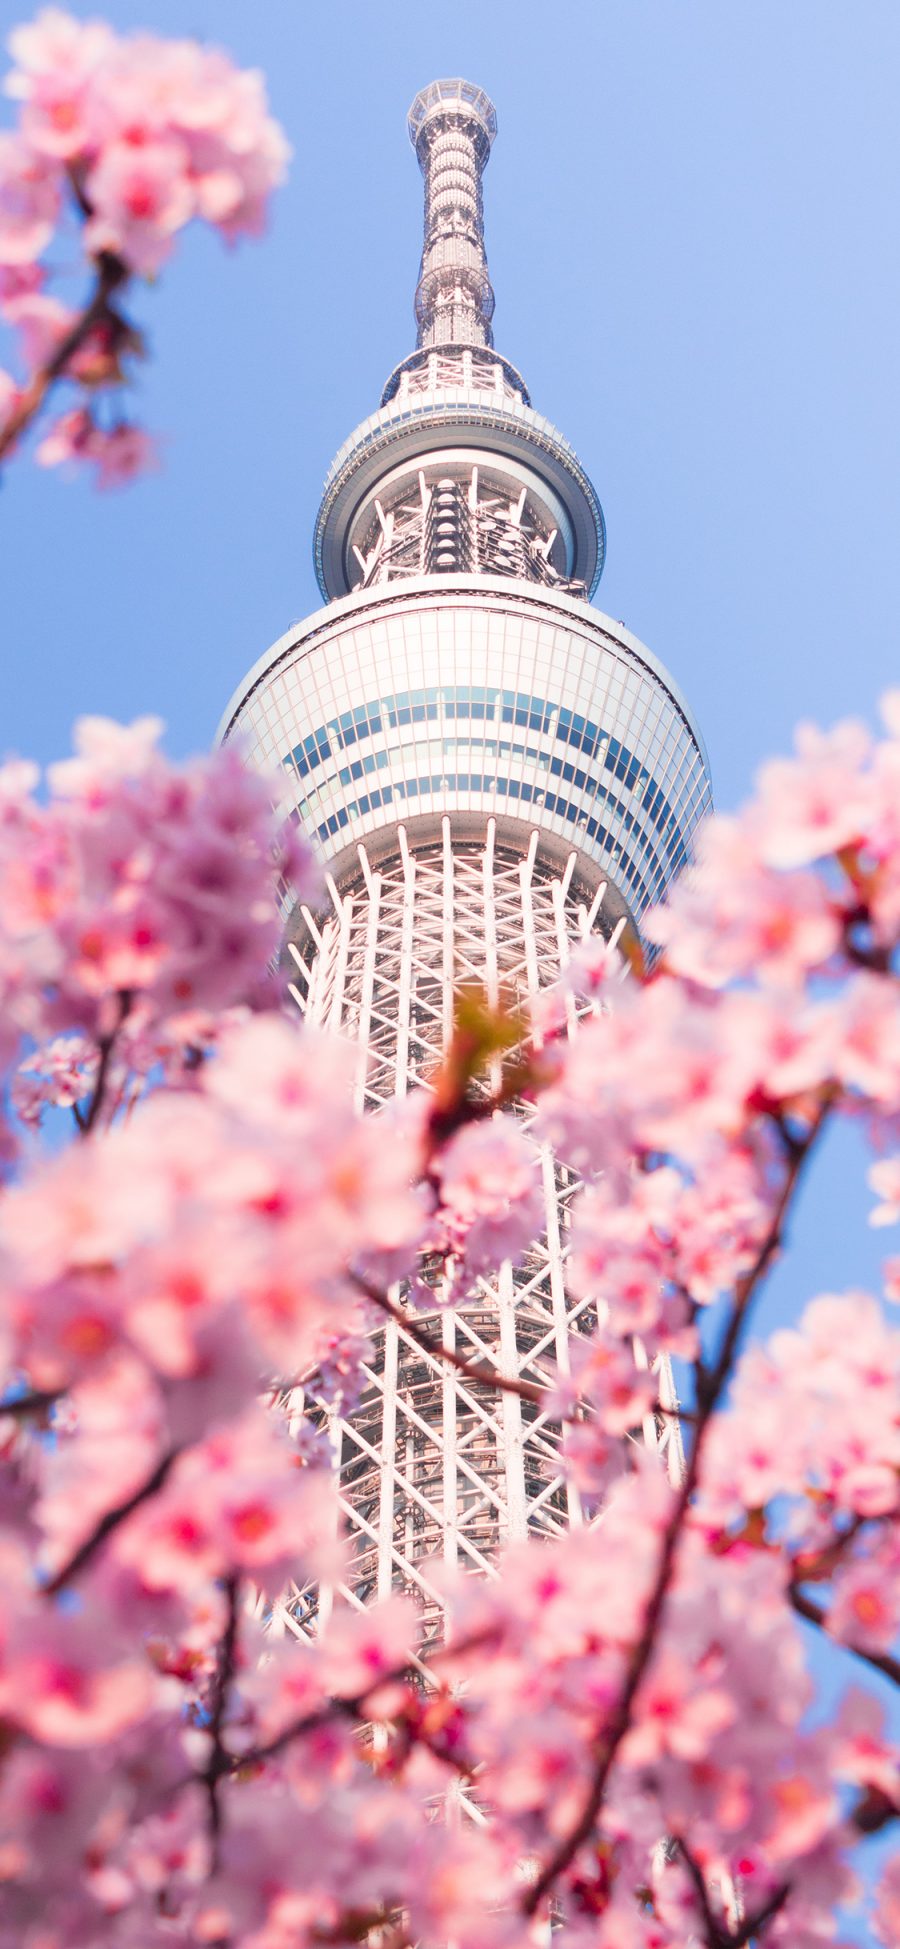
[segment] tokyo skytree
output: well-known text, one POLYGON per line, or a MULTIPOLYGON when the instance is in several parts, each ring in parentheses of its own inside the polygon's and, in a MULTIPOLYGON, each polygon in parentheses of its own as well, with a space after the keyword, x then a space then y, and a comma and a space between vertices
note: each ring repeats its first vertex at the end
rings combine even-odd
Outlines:
MULTIPOLYGON (((315 571, 325 606, 276 641, 243 681, 224 716, 220 735, 241 737, 252 761, 283 777, 283 813, 308 833, 327 863, 328 910, 289 907, 284 941, 293 997, 307 1021, 340 1033, 357 1047, 357 1102, 377 1111, 433 1074, 452 1033, 456 989, 465 982, 526 1007, 559 976, 583 936, 640 939, 641 917, 691 857, 692 837, 711 805, 705 748, 688 706, 666 669, 626 628, 591 606, 607 545, 601 504, 571 445, 532 404, 521 373, 493 347, 494 300, 484 246, 482 181, 498 126, 492 101, 474 84, 437 80, 415 97, 407 125, 425 182, 424 240, 415 301, 417 348, 391 372, 378 407, 340 447, 326 480, 314 534, 315 571)), ((351 1545, 343 1601, 363 1605, 399 1586, 414 1591, 432 1614, 441 1608, 432 1562, 487 1572, 505 1542, 551 1535, 582 1520, 577 1492, 560 1467, 560 1433, 536 1403, 469 1377, 420 1345, 422 1326, 434 1342, 503 1375, 541 1383, 593 1319, 565 1290, 566 1237, 573 1180, 545 1149, 540 1152, 546 1232, 522 1267, 504 1267, 454 1310, 414 1315, 419 1336, 391 1320, 375 1338, 361 1401, 345 1421, 330 1415, 335 1467, 351 1545)), ((316 1595, 294 1587, 284 1602, 284 1620, 299 1631, 313 1616, 316 1595)), ((662 1449, 678 1440, 670 1417, 642 1433, 662 1449)))

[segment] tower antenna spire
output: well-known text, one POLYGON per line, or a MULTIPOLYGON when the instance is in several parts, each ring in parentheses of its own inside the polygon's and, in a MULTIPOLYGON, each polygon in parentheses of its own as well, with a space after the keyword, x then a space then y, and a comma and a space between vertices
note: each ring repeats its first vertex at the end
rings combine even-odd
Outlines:
POLYGON ((417 95, 409 111, 408 128, 425 182, 424 244, 415 299, 418 347, 493 346, 491 323, 495 304, 484 247, 482 177, 498 127, 495 107, 485 92, 473 84, 459 78, 434 81, 417 95))

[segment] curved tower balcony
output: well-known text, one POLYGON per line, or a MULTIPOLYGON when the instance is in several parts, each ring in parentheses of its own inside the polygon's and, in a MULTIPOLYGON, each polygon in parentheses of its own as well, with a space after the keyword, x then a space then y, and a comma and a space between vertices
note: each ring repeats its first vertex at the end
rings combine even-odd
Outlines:
POLYGON ((689 859, 693 833, 710 800, 700 735, 682 697, 661 665, 628 631, 565 590, 514 575, 448 571, 385 580, 335 602, 286 634, 248 675, 222 726, 248 737, 260 761, 283 767, 285 816, 297 817, 325 855, 337 885, 359 874, 358 845, 378 860, 395 848, 401 823, 411 844, 432 842, 446 813, 466 841, 483 838, 490 818, 503 841, 526 852, 536 829, 540 859, 564 869, 571 857, 579 883, 593 891, 605 880, 604 912, 637 920, 689 859))
MULTIPOLYGON (((242 737, 250 760, 281 776, 283 817, 300 822, 326 861, 329 897, 324 913, 287 906, 285 951, 299 1008, 357 1045, 357 1100, 375 1109, 425 1081, 447 1048, 461 979, 527 1004, 564 969, 574 943, 594 930, 639 944, 641 917, 688 861, 711 795, 704 746, 688 706, 663 665, 627 630, 591 605, 607 546, 600 500, 571 446, 532 406, 522 375, 493 347, 493 295, 484 247, 482 179, 498 124, 490 99, 472 83, 435 81, 414 100, 408 127, 425 182, 424 242, 415 302, 417 348, 390 375, 378 409, 342 445, 327 476, 314 536, 314 564, 325 606, 281 638, 248 674, 225 713, 220 735, 242 737)), ((559 1468, 559 1433, 528 1401, 463 1376, 391 1323, 378 1335, 361 1407, 334 1427, 336 1463, 353 1553, 345 1596, 357 1605, 402 1583, 439 1607, 423 1561, 435 1555, 486 1571, 504 1539, 546 1535, 580 1519, 578 1496, 559 1468)), ((507 1375, 540 1382, 551 1360, 566 1370, 572 1339, 591 1329, 591 1311, 570 1302, 563 1279, 571 1179, 544 1150, 545 1233, 523 1269, 506 1267, 457 1310, 434 1316, 432 1336, 507 1375)), ((314 1596, 294 1590, 282 1615, 299 1630, 314 1596)), ((662 1449, 678 1440, 671 1419, 642 1433, 662 1449)))

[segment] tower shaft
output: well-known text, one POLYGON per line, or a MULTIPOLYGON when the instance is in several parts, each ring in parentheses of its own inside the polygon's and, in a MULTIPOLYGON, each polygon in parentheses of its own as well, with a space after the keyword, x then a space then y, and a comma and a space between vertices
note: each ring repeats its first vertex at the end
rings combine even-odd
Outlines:
MULTIPOLYGON (((425 180, 424 244, 416 300, 418 347, 390 376, 380 407, 340 449, 326 481, 315 534, 315 568, 326 606, 277 642, 237 691, 221 731, 242 736, 252 761, 282 774, 282 813, 306 829, 328 864, 328 905, 318 914, 286 901, 285 956, 295 1002, 307 1019, 354 1042, 357 1102, 375 1114, 433 1075, 452 1033, 455 988, 463 981, 528 1007, 565 968, 574 944, 594 931, 640 944, 641 917, 691 857, 694 832, 711 804, 704 748, 688 707, 668 673, 628 630, 588 605, 603 565, 606 533, 599 501, 570 444, 532 407, 521 375, 492 348, 493 298, 484 250, 481 180, 497 127, 492 103, 471 83, 435 82, 414 101, 408 125, 425 180)), ((545 1537, 583 1519, 578 1494, 561 1469, 559 1433, 533 1399, 462 1373, 440 1353, 445 1348, 512 1381, 541 1383, 596 1323, 594 1310, 568 1298, 564 1268, 573 1180, 544 1147, 539 1154, 544 1230, 522 1267, 504 1266, 451 1309, 405 1315, 403 1294, 366 1360, 360 1404, 345 1417, 312 1403, 329 1420, 338 1488, 351 1545, 344 1600, 359 1606, 399 1585, 416 1591, 439 1629, 440 1596, 430 1559, 488 1572, 506 1540, 545 1537)), ((286 1628, 308 1629, 322 1594, 294 1588, 278 1612, 286 1628)), ((676 1454, 670 1416, 643 1429, 643 1439, 676 1454)))

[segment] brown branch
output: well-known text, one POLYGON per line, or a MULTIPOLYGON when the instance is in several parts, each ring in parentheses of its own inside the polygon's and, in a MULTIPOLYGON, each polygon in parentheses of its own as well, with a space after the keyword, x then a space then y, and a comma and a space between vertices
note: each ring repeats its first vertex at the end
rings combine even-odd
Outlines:
POLYGON ((390 1674, 379 1680, 366 1692, 348 1700, 332 1698, 314 1711, 290 1721, 280 1732, 261 1744, 240 1753, 226 1756, 226 1769, 231 1774, 240 1773, 244 1768, 258 1766, 275 1757, 297 1739, 316 1731, 343 1716, 357 1717, 370 1693, 383 1683, 400 1682, 409 1669, 405 1667, 402 1672, 390 1674))
POLYGON ((850 1821, 861 1836, 868 1836, 879 1832, 885 1827, 900 1819, 900 1802, 875 1787, 869 1787, 862 1794, 851 1814, 850 1821))
POLYGON ((89 1535, 78 1547, 68 1561, 43 1587, 45 1596, 55 1596, 73 1580, 89 1563, 110 1534, 116 1529, 136 1510, 162 1488, 180 1452, 179 1448, 173 1448, 164 1454, 149 1477, 126 1499, 106 1512, 89 1535))
POLYGON ((783 1908, 790 1894, 790 1884, 782 1883, 776 1888, 763 1906, 752 1915, 744 1919, 737 1933, 730 1933, 726 1940, 729 1949, 744 1949, 775 1917, 783 1908))
MULTIPOLYGON (((408 1666, 379 1677, 367 1691, 347 1699, 333 1698, 316 1711, 290 1722, 282 1731, 263 1744, 240 1755, 225 1755, 224 1771, 234 1774, 239 1773, 246 1767, 258 1765, 276 1756, 297 1739, 315 1731, 339 1718, 347 1718, 357 1725, 367 1725, 371 1717, 371 1707, 367 1703, 375 1692, 389 1685, 410 1682, 416 1674, 413 1667, 408 1666)), ((462 1755, 455 1754, 442 1747, 439 1740, 419 1726, 412 1725, 409 1729, 411 1744, 423 1746, 440 1762, 465 1779, 472 1779, 476 1770, 476 1763, 462 1755)))
POLYGON ((751 1302, 782 1241, 787 1214, 805 1164, 829 1114, 831 1098, 823 1100, 803 1139, 794 1141, 788 1152, 784 1180, 775 1208, 770 1229, 748 1271, 736 1285, 732 1309, 717 1359, 711 1369, 698 1369, 696 1425, 692 1450, 670 1519, 664 1531, 656 1573, 645 1610, 642 1628, 627 1664, 622 1689, 608 1729, 601 1744, 589 1793, 575 1822, 556 1847, 523 1900, 523 1913, 533 1915, 546 1895, 592 1833, 605 1799, 608 1781, 620 1747, 628 1731, 635 1699, 652 1657, 670 1589, 681 1532, 698 1483, 702 1455, 708 1430, 731 1372, 751 1302))
POLYGON ((829 1578, 849 1547, 866 1523, 885 1521, 886 1517, 871 1519, 854 1512, 845 1529, 833 1533, 829 1541, 811 1552, 800 1551, 790 1559, 792 1573, 791 1582, 797 1586, 809 1581, 819 1581, 829 1578))
POLYGON ((65 375, 70 362, 95 329, 107 316, 111 296, 127 281, 129 274, 121 259, 104 252, 98 259, 94 288, 87 303, 46 363, 37 371, 22 392, 15 407, 0 427, 0 461, 4 458, 38 414, 52 386, 65 375))
POLYGON ((221 1809, 218 1797, 218 1787, 221 1777, 230 1770, 230 1757, 223 1745, 222 1736, 231 1685, 234 1679, 237 1649, 240 1583, 237 1575, 232 1573, 225 1579, 226 1615, 225 1627, 219 1646, 211 1697, 209 1717, 210 1754, 202 1779, 207 1794, 210 1847, 209 1874, 215 1874, 218 1864, 219 1840, 221 1830, 221 1809))
MULTIPOLYGON (((227 1770, 234 1774, 246 1767, 258 1765, 276 1756, 295 1740, 341 1717, 366 1722, 371 1715, 367 1704, 379 1690, 402 1684, 413 1684, 423 1676, 422 1666, 407 1662, 375 1677, 363 1691, 349 1698, 329 1698, 322 1706, 292 1721, 265 1743, 235 1755, 226 1755, 227 1770)), ((425 1672, 440 1661, 462 1657, 492 1641, 497 1633, 487 1628, 460 1642, 440 1646, 432 1654, 425 1672)), ((451 1756, 435 1750, 436 1744, 426 1737, 422 1742, 438 1757, 457 1770, 470 1774, 475 1769, 451 1756)))
POLYGON ((0 1400, 0 1418, 11 1417, 17 1419, 22 1419, 45 1412, 64 1396, 66 1389, 34 1390, 15 1397, 0 1400))
POLYGON ((495 1366, 486 1362, 473 1362, 452 1348, 435 1341, 383 1292, 360 1275, 352 1274, 354 1283, 375 1306, 401 1327, 408 1336, 425 1354, 449 1364, 471 1379, 538 1404, 545 1398, 547 1390, 533 1383, 501 1374, 495 1366))
MULTIPOLYGON (((900 1659, 885 1653, 868 1650, 852 1642, 835 1639, 831 1641, 849 1652, 892 1681, 895 1685, 900 1686, 900 1659)), ((793 1584, 788 1590, 789 1602, 798 1615, 827 1634, 827 1608, 804 1594, 793 1584)))
POLYGON ((690 1876, 702 1912, 707 1949, 742 1949, 767 1926, 784 1905, 790 1893, 790 1883, 781 1883, 758 1911, 743 1919, 736 1931, 719 1921, 712 1908, 703 1870, 681 1836, 673 1838, 690 1876))
POLYGON ((98 1119, 103 1104, 111 1059, 118 1035, 131 1009, 133 995, 127 990, 120 990, 117 995, 119 1018, 111 1033, 98 1039, 99 1062, 93 1090, 87 1109, 77 1118, 80 1134, 85 1137, 92 1131, 98 1119))
POLYGON ((673 1840, 682 1858, 694 1888, 700 1906, 708 1949, 722 1949, 723 1934, 718 1920, 711 1907, 710 1897, 703 1871, 699 1863, 682 1837, 674 1834, 673 1840))

